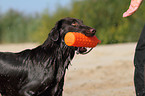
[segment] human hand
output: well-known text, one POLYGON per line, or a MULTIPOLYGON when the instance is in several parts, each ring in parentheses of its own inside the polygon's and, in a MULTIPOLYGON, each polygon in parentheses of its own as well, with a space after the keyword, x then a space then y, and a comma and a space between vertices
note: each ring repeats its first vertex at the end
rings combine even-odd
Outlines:
POLYGON ((123 17, 127 17, 131 15, 135 12, 136 12, 140 5, 143 0, 131 0, 131 2, 128 10, 124 13, 123 12, 123 17))

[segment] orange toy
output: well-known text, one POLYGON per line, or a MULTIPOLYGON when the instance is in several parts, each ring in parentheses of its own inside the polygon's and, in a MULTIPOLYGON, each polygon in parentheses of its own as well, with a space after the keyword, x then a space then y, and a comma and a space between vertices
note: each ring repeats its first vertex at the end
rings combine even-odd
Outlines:
POLYGON ((101 42, 96 36, 90 37, 88 37, 81 33, 73 32, 69 32, 65 35, 64 40, 66 44, 66 45, 70 46, 79 47, 88 47, 92 48, 95 47, 98 43, 102 43, 101 42))

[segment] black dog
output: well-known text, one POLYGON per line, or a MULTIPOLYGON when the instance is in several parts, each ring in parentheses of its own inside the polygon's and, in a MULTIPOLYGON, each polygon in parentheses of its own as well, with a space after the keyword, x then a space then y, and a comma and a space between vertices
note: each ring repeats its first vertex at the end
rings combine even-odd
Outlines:
POLYGON ((47 40, 41 45, 34 49, 30 50, 25 50, 19 53, 1 52, 0 55, 0 93, 4 96, 62 96, 63 87, 64 83, 64 78, 66 70, 70 62, 73 58, 75 53, 75 50, 79 50, 80 54, 86 51, 86 49, 84 48, 71 47, 67 46, 64 42, 64 37, 67 32, 80 32, 86 35, 87 36, 92 36, 95 34, 96 30, 93 28, 83 25, 82 21, 79 20, 74 18, 64 18, 57 22, 55 26, 52 30, 48 36, 47 40))

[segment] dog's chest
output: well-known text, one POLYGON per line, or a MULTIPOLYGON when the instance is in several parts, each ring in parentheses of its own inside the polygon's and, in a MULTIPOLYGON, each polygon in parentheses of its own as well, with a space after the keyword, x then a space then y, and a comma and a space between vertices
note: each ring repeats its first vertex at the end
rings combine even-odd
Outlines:
POLYGON ((38 92, 37 90, 38 94, 43 94, 50 93, 48 94, 58 93, 56 92, 60 91, 60 88, 62 91, 63 87, 64 79, 65 72, 63 71, 61 72, 57 71, 62 69, 61 68, 57 70, 55 73, 55 71, 53 72, 49 72, 45 74, 42 81, 41 80, 41 84, 39 88, 39 90, 38 92))

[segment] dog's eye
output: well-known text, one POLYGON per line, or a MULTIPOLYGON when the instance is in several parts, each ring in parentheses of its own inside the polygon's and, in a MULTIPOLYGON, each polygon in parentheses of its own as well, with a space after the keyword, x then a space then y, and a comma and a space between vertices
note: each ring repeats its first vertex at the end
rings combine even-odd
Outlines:
POLYGON ((79 25, 77 22, 72 23, 73 26, 75 27, 79 25))

